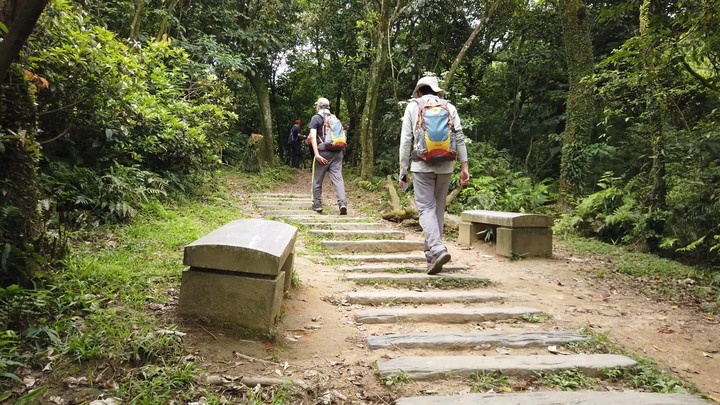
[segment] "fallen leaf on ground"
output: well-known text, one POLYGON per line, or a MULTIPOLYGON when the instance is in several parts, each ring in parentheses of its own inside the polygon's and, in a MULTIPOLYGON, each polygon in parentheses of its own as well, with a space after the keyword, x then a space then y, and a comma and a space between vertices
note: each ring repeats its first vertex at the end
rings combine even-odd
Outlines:
POLYGON ((676 332, 667 325, 665 325, 658 329, 659 334, 660 333, 669 334, 676 332))

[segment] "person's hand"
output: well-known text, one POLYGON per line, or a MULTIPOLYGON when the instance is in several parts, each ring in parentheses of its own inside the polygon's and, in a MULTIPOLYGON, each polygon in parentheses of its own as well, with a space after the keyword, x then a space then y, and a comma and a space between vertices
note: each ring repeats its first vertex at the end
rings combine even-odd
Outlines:
POLYGON ((328 160, 323 157, 320 155, 316 155, 315 158, 318 162, 324 165, 328 163, 328 160))
POLYGON ((399 190, 406 191, 409 186, 409 182, 408 175, 407 174, 399 176, 398 183, 399 190))
POLYGON ((469 171, 467 168, 462 168, 460 174, 460 185, 462 186, 466 186, 468 185, 470 176, 469 171))

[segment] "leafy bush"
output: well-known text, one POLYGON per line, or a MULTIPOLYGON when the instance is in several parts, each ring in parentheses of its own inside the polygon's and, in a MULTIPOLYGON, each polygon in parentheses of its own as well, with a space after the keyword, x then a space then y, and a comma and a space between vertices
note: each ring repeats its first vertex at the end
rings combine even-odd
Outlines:
MULTIPOLYGON (((480 209, 519 212, 534 212, 543 211, 543 207, 554 200, 549 183, 544 181, 533 184, 532 180, 521 172, 513 169, 509 155, 504 151, 497 151, 489 145, 484 143, 473 143, 469 145, 469 162, 471 178, 469 184, 462 191, 450 208, 450 212, 459 212, 470 209, 480 209)), ((457 185, 457 172, 454 176, 457 185)))
POLYGON ((52 163, 43 176, 45 182, 46 194, 52 196, 61 222, 66 225, 79 226, 92 221, 109 222, 127 222, 135 216, 137 209, 150 200, 165 197, 168 181, 151 172, 134 167, 121 166, 116 164, 110 167, 106 173, 102 174, 86 168, 71 167, 60 163, 52 163))

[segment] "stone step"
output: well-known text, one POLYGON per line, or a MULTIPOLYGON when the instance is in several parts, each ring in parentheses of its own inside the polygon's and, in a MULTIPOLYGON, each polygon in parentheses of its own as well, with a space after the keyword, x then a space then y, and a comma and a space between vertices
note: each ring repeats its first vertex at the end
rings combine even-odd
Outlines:
POLYGON ((312 201, 308 200, 306 201, 288 201, 266 202, 255 202, 255 205, 260 209, 271 211, 282 210, 287 210, 304 209, 308 210, 312 208, 312 201))
POLYGON ((471 394, 440 396, 410 397, 400 398, 395 401, 395 405, 474 405, 478 404, 493 405, 517 405, 521 404, 544 405, 605 405, 609 404, 616 405, 708 405, 709 403, 701 398, 687 394, 673 394, 651 393, 632 391, 617 392, 575 391, 552 391, 550 392, 534 392, 499 394, 471 394))
POLYGON ((473 287, 490 285, 491 281, 485 277, 463 274, 441 273, 434 275, 411 273, 400 274, 390 273, 345 273, 345 279, 360 284, 387 284, 410 285, 441 283, 456 283, 462 286, 473 287))
POLYGON ((485 332, 463 333, 402 333, 377 336, 368 336, 367 341, 370 349, 377 349, 398 347, 399 348, 420 348, 444 350, 475 347, 481 345, 512 347, 523 347, 557 345, 591 340, 575 332, 553 331, 548 332, 538 331, 511 331, 509 332, 485 332))
POLYGON ((309 215, 317 215, 311 210, 311 206, 309 205, 304 208, 295 208, 297 209, 287 208, 283 207, 282 209, 263 209, 267 217, 273 217, 280 218, 288 216, 309 215))
POLYGON ((374 255, 372 254, 366 255, 360 254, 354 255, 329 255, 328 258, 335 260, 349 260, 347 261, 382 263, 382 262, 395 263, 426 263, 426 259, 423 254, 378 254, 374 255))
POLYGON ((390 253, 399 252, 420 251, 424 251, 424 241, 393 240, 360 240, 356 241, 319 241, 324 248, 331 250, 349 252, 377 252, 390 253))
POLYGON ((304 223, 303 225, 310 229, 325 229, 348 230, 377 230, 388 229, 385 224, 377 222, 349 222, 345 223, 327 222, 311 222, 309 223, 304 223))
POLYGON ((308 214, 296 215, 285 214, 283 215, 278 215, 273 212, 269 213, 271 216, 291 222, 303 224, 310 222, 358 222, 367 221, 367 218, 336 215, 324 215, 315 213, 311 211, 306 211, 308 214))
POLYGON ((304 194, 286 193, 261 193, 253 195, 255 198, 288 199, 311 199, 311 194, 308 190, 308 193, 304 194))
MULTIPOLYGON (((424 265, 405 264, 399 263, 401 264, 376 264, 351 266, 343 266, 338 269, 341 271, 348 272, 371 273, 381 273, 385 272, 398 273, 405 273, 420 272, 425 273, 427 270, 427 265, 423 264, 424 265)), ((458 264, 460 265, 453 265, 449 264, 444 266, 443 267, 443 271, 459 271, 469 269, 466 265, 458 264)))
POLYGON ((407 322, 463 323, 513 319, 519 318, 524 315, 541 314, 540 310, 524 307, 467 308, 428 307, 412 308, 402 307, 400 308, 382 308, 364 309, 355 311, 355 319, 356 323, 375 324, 381 324, 407 322))
POLYGON ((494 301, 499 301, 506 298, 507 294, 495 292, 464 290, 453 290, 423 291, 401 290, 382 290, 378 291, 363 291, 347 292, 345 296, 347 301, 352 304, 371 305, 381 305, 387 303, 410 304, 430 304, 455 303, 472 303, 494 301))
POLYGON ((468 377, 477 372, 490 371, 498 371, 510 375, 531 375, 536 372, 545 371, 561 371, 575 368, 590 376, 597 376, 602 369, 619 367, 628 368, 637 365, 634 360, 626 356, 611 354, 575 354, 571 355, 539 355, 505 356, 418 356, 401 357, 387 360, 378 360, 377 364, 380 377, 383 379, 397 375, 402 374, 414 380, 427 380, 450 377, 468 377))
POLYGON ((309 233, 322 238, 328 238, 338 240, 353 240, 362 238, 380 240, 405 240, 405 233, 401 231, 389 230, 310 230, 309 233))

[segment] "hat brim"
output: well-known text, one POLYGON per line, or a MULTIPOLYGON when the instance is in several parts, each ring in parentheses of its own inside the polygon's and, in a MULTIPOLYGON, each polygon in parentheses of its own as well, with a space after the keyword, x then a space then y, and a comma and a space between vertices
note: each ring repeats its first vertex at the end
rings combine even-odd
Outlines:
POLYGON ((418 93, 418 90, 423 87, 426 86, 430 87, 439 97, 444 97, 444 90, 437 86, 425 83, 418 83, 415 88, 412 94, 413 97, 418 98, 422 96, 422 95, 418 93))

